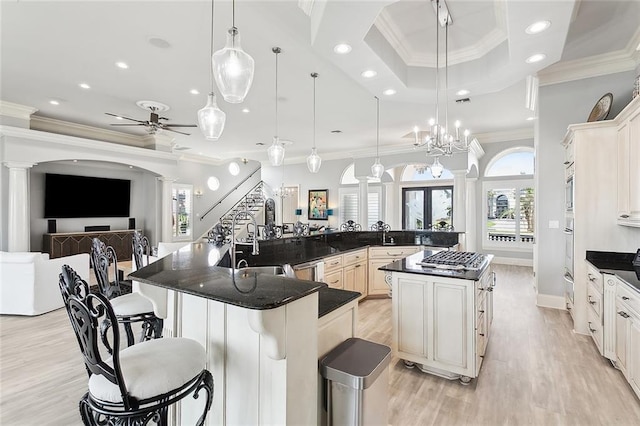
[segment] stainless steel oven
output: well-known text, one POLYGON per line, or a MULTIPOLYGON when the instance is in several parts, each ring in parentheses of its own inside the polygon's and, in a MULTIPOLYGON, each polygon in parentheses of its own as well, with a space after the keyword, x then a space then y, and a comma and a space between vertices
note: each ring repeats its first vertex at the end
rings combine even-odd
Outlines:
POLYGON ((574 221, 572 217, 567 217, 565 223, 565 227, 564 231, 565 237, 564 277, 565 285, 565 293, 573 305, 574 299, 574 236, 574 221))

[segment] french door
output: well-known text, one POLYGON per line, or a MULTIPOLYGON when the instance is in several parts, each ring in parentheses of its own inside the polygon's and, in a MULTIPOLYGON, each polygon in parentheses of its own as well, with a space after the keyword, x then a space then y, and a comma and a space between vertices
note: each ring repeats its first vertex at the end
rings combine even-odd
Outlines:
POLYGON ((453 186, 439 186, 435 187, 415 187, 402 189, 403 217, 402 228, 407 230, 426 229, 430 229, 432 225, 444 222, 448 225, 452 225, 453 201, 453 186))

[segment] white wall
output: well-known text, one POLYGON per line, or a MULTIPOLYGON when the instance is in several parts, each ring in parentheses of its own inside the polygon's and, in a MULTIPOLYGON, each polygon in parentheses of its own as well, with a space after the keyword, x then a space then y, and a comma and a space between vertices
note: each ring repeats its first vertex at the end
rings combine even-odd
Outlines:
MULTIPOLYGON (((536 151, 536 174, 537 186, 536 209, 538 228, 538 254, 536 274, 538 293, 543 295, 564 296, 563 273, 564 249, 564 237, 561 229, 552 229, 548 227, 549 221, 557 221, 564 224, 564 151, 561 143, 570 124, 585 122, 592 108, 601 96, 608 92, 613 94, 614 102, 609 118, 615 117, 630 101, 635 73, 631 71, 622 73, 539 87, 539 115, 536 131, 535 143, 536 151)), ((629 238, 621 242, 617 252, 635 252, 640 241, 640 229, 629 228, 625 230, 629 238)), ((602 141, 611 144, 611 166, 615 169, 615 141, 602 141)), ((584 259, 585 253, 576 256, 576 262, 584 259)))

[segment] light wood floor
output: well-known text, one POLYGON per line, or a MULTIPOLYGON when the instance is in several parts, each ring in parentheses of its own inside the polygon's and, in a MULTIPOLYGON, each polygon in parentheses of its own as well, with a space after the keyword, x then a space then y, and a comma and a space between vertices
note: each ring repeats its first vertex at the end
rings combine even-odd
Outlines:
MULTIPOLYGON (((393 425, 506 425, 640 425, 640 403, 620 373, 601 357, 589 337, 571 333, 571 319, 566 312, 536 307, 530 268, 496 265, 498 285, 494 294, 495 312, 491 338, 480 376, 467 386, 405 368, 400 360, 391 359, 389 423, 393 425)), ((0 316, 0 426, 80 425, 77 402, 86 390, 87 378, 77 345, 64 308, 38 317, 0 316)), ((391 300, 368 300, 360 304, 360 337, 387 345, 391 344, 391 300)))

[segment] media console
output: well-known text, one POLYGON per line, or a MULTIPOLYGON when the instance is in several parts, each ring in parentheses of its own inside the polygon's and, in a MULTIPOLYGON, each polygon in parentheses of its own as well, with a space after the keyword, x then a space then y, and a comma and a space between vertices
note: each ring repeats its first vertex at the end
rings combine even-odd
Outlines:
POLYGON ((72 255, 80 253, 90 253, 92 239, 97 237, 107 245, 112 246, 115 250, 118 261, 130 261, 132 257, 132 237, 134 230, 116 230, 112 231, 81 232, 71 233, 47 233, 43 235, 43 251, 49 253, 51 259, 55 258, 72 255))

